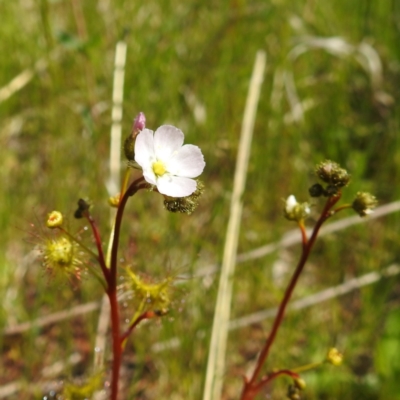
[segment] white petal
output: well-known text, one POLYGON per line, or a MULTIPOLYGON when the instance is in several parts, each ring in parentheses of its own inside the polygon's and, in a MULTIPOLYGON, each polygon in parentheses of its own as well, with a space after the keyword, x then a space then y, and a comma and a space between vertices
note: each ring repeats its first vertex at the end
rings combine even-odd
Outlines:
POLYGON ((291 212, 292 212, 294 207, 296 206, 297 202, 297 201, 294 195, 290 195, 287 199, 286 202, 286 212, 290 213, 291 212))
POLYGON ((173 153, 181 148, 184 140, 184 135, 182 131, 175 127, 170 125, 163 125, 157 129, 154 135, 154 148, 155 154, 157 159, 162 161, 166 163, 173 153))
POLYGON ((144 129, 137 135, 135 145, 135 161, 144 169, 151 168, 152 163, 155 161, 154 146, 153 131, 148 129, 144 129))
POLYGON ((183 177, 194 178, 200 175, 203 171, 205 164, 204 157, 199 147, 192 145, 184 145, 167 161, 166 166, 167 171, 173 175, 179 176, 183 177))
POLYGON ((157 188, 159 192, 165 195, 173 197, 184 197, 188 196, 194 192, 197 188, 197 184, 195 180, 189 178, 183 177, 178 177, 172 176, 165 174, 157 179, 157 188))
POLYGON ((153 185, 156 185, 157 183, 157 178, 152 168, 145 168, 147 169, 143 169, 143 176, 147 182, 153 185))

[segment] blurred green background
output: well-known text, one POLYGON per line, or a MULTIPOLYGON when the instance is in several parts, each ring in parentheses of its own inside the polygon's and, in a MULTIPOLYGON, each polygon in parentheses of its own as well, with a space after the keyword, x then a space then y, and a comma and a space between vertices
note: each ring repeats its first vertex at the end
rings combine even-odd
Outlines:
MULTIPOLYGON (((267 53, 267 69, 261 92, 250 161, 239 247, 240 254, 276 240, 294 226, 282 218, 282 199, 293 193, 301 201, 308 200, 308 187, 314 183, 313 165, 327 158, 338 162, 352 174, 352 183, 344 192, 344 201, 350 201, 358 190, 372 191, 383 205, 399 199, 400 2, 393 0, 334 0, 209 1, 35 0, 0 1, 0 133, 1 158, 0 179, 2 198, 0 205, 0 324, 6 327, 101 298, 101 289, 93 279, 83 278, 79 287, 49 279, 32 252, 34 245, 48 236, 40 225, 48 212, 56 208, 71 216, 70 230, 77 233, 84 225, 71 218, 79 197, 89 197, 94 203, 93 214, 101 226, 106 243, 109 218, 107 189, 114 55, 116 42, 125 40, 128 47, 125 80, 123 135, 128 135, 135 114, 145 112, 150 130, 168 122, 184 130, 187 142, 201 146, 207 163, 203 178, 207 189, 200 206, 192 216, 165 213, 160 197, 142 192, 128 204, 124 228, 123 263, 156 278, 175 271, 191 273, 221 260, 242 117, 255 54, 260 48, 267 53), (17 76, 22 88, 12 91, 8 85, 17 76)), ((288 314, 271 355, 270 367, 291 368, 322 359, 329 347, 336 346, 344 352, 345 362, 340 368, 329 366, 302 375, 308 384, 305 399, 400 399, 400 282, 395 276, 313 307, 288 314)), ((217 281, 215 274, 187 279, 176 290, 174 308, 167 318, 141 326, 129 346, 124 367, 126 399, 201 399, 217 281), (156 353, 150 351, 151 344, 176 337, 181 340, 181 346, 156 353)), ((370 272, 381 270, 399 261, 399 214, 393 213, 320 239, 294 296, 298 298, 370 272)), ((21 380, 23 389, 8 399, 42 398, 44 394, 28 392, 31 385, 42 382, 42 369, 78 350, 84 361, 60 376, 84 376, 91 371, 97 312, 16 335, 4 335, 1 340, 0 385, 21 380)), ((232 319, 277 305, 300 250, 294 246, 237 266, 232 319)), ((247 371, 270 327, 270 320, 233 331, 229 338, 224 399, 238 399, 242 374, 247 371)), ((267 398, 284 398, 288 382, 283 378, 271 387, 267 398)), ((90 233, 83 233, 84 240, 91 246, 90 233)))

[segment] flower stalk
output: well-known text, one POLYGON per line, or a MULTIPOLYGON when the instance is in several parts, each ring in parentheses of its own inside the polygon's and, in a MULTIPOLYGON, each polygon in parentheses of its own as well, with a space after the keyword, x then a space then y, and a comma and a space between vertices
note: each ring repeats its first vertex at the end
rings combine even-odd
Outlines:
POLYGON ((303 223, 299 220, 299 225, 302 235, 303 250, 299 261, 279 306, 278 311, 272 326, 271 330, 257 361, 256 366, 250 379, 245 378, 242 392, 240 400, 252 400, 259 393, 261 389, 278 376, 273 373, 267 375, 259 380, 260 373, 268 357, 270 351, 283 320, 287 306, 306 263, 308 259, 321 227, 324 222, 332 215, 331 210, 341 197, 340 192, 335 195, 328 198, 324 208, 314 228, 309 240, 308 241, 303 223))
MULTIPOLYGON (((122 358, 122 343, 124 339, 121 336, 119 307, 117 297, 117 258, 119 243, 122 219, 125 207, 129 197, 133 196, 136 192, 147 187, 147 185, 144 181, 143 177, 141 177, 131 183, 131 184, 120 200, 116 215, 113 233, 113 240, 111 249, 110 268, 107 272, 107 295, 109 299, 110 305, 112 340, 113 357, 111 387, 111 400, 117 400, 118 396, 118 390, 120 370, 122 358)), ((99 247, 98 241, 96 237, 96 242, 99 247)))

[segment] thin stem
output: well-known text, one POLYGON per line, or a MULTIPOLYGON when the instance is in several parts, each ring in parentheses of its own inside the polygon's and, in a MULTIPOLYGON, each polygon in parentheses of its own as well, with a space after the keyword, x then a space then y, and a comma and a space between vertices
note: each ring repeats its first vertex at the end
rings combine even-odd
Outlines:
POLYGON ((111 400, 117 400, 118 392, 118 388, 120 368, 122 359, 122 349, 120 337, 120 325, 119 310, 117 298, 117 291, 115 286, 112 290, 109 288, 107 293, 109 300, 110 304, 111 322, 112 338, 113 356, 112 367, 111 390, 111 400))
POLYGON ((298 222, 299 227, 301 232, 302 238, 303 253, 305 251, 307 244, 308 241, 307 234, 304 224, 304 221, 302 220, 298 222))
POLYGON ((133 181, 129 187, 120 200, 118 207, 115 221, 114 232, 114 238, 111 251, 110 268, 110 276, 109 287, 116 287, 117 267, 117 256, 119 244, 120 230, 124 211, 128 198, 132 196, 139 190, 148 187, 148 184, 144 182, 144 178, 141 177, 134 181, 133 181))
MULTIPOLYGON (((98 255, 97 255, 85 245, 78 239, 72 235, 66 230, 62 227, 57 228, 61 231, 72 240, 76 243, 85 251, 100 263, 100 259, 98 255)), ((106 284, 103 278, 99 272, 92 266, 89 264, 87 264, 87 268, 89 269, 104 288, 106 289, 106 284)))
POLYGON ((119 376, 122 358, 122 346, 123 340, 121 339, 120 316, 119 308, 117 298, 117 258, 119 243, 121 224, 124 211, 128 198, 133 195, 139 190, 147 187, 149 185, 144 182, 144 178, 141 177, 131 183, 131 184, 120 200, 115 220, 113 241, 111 250, 110 269, 107 269, 108 276, 107 281, 108 285, 107 294, 109 298, 110 304, 113 355, 111 386, 111 400, 117 400, 118 392, 119 376))
POLYGON ((103 287, 106 292, 107 289, 107 284, 104 278, 96 268, 88 263, 87 262, 86 266, 88 269, 95 277, 103 287))
POLYGON ((335 214, 345 209, 349 209, 353 208, 352 205, 353 204, 346 204, 344 205, 343 205, 333 210, 332 209, 332 214, 335 214))
POLYGON ((106 264, 107 268, 110 268, 111 258, 111 252, 114 239, 115 226, 115 222, 112 223, 112 228, 110 234, 109 240, 107 248, 106 259, 106 264))
POLYGON ((322 225, 331 215, 330 210, 337 202, 340 198, 341 194, 340 193, 335 196, 329 197, 319 219, 318 220, 314 228, 311 236, 308 242, 304 246, 304 235, 303 238, 303 249, 301 257, 288 286, 281 302, 270 333, 261 352, 257 362, 256 367, 250 380, 246 380, 244 386, 241 397, 242 400, 250 400, 258 393, 259 389, 257 391, 256 381, 267 358, 271 347, 276 337, 279 328, 282 322, 287 306, 295 287, 307 261, 320 229, 322 225))
POLYGON ((79 240, 62 227, 61 226, 57 228, 60 230, 67 236, 76 243, 85 251, 94 258, 100 262, 98 255, 97 255, 79 240))
POLYGON ((296 368, 292 370, 293 372, 298 373, 306 371, 317 368, 318 367, 324 364, 325 361, 316 362, 304 365, 300 367, 296 368))
POLYGON ((259 382, 254 388, 256 393, 258 392, 265 386, 273 380, 282 375, 286 375, 294 379, 297 379, 301 377, 296 372, 289 370, 280 370, 275 372, 268 375, 259 382))
POLYGON ((86 217, 90 224, 95 238, 95 242, 98 250, 98 261, 101 268, 104 276, 108 284, 109 284, 110 275, 105 262, 104 253, 102 248, 101 237, 97 226, 93 218, 89 213, 90 212, 87 212, 83 215, 86 217))
POLYGON ((131 173, 131 168, 127 167, 126 169, 122 183, 120 197, 122 197, 125 193, 127 189, 129 180, 131 173))
POLYGON ((143 312, 144 308, 146 304, 146 299, 143 299, 130 322, 130 324, 126 332, 121 335, 121 345, 123 350, 125 347, 126 341, 128 337, 133 329, 137 324, 136 322, 139 318, 143 312), (133 326, 132 330, 130 327, 133 325, 133 326))
POLYGON ((135 328, 140 322, 146 319, 150 319, 154 317, 155 315, 154 311, 147 311, 143 313, 133 321, 126 331, 122 334, 121 339, 121 345, 123 346, 124 343, 135 328))

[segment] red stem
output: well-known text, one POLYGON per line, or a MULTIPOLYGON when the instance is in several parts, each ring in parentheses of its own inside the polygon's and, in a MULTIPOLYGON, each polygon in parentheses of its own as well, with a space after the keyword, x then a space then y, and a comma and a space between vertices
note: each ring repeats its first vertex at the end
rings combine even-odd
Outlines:
POLYGON ((95 240, 98 252, 98 260, 104 276, 104 277, 108 283, 109 280, 109 271, 107 268, 105 260, 104 253, 102 248, 101 237, 97 226, 92 216, 87 212, 85 215, 91 226, 95 240))
POLYGON ((111 400, 117 400, 120 368, 122 359, 122 349, 120 337, 120 330, 119 309, 117 297, 117 291, 115 286, 114 290, 109 289, 107 293, 110 302, 111 322, 112 337, 113 351, 112 372, 111 385, 111 400))
POLYGON ((123 213, 128 199, 132 196, 139 190, 147 187, 147 183, 143 183, 144 179, 145 178, 141 177, 134 181, 133 181, 127 190, 122 197, 119 204, 117 211, 115 222, 114 232, 114 236, 111 253, 110 268, 110 277, 109 284, 109 288, 116 287, 117 269, 117 258, 119 243, 120 231, 122 220, 123 213))
POLYGON ((137 318, 128 328, 125 333, 123 333, 120 339, 121 340, 121 344, 127 339, 137 325, 143 320, 153 318, 155 315, 156 314, 152 311, 146 311, 137 318))
MULTIPOLYGON (((241 400, 252 400, 261 388, 255 383, 267 358, 271 347, 276 337, 276 335, 281 324, 289 301, 311 251, 317 237, 319 230, 322 225, 331 215, 330 210, 337 202, 340 198, 341 194, 340 193, 335 196, 329 197, 319 219, 314 228, 311 236, 308 242, 305 242, 306 238, 302 228, 303 242, 303 249, 301 257, 288 286, 281 302, 270 333, 257 361, 256 367, 250 380, 245 381, 241 396, 241 400)), ((270 377, 267 381, 271 381, 270 377)))
POLYGON ((120 201, 117 212, 115 221, 114 234, 111 253, 110 266, 109 275, 107 281, 108 285, 107 294, 109 298, 110 306, 113 349, 112 377, 111 380, 111 395, 110 400, 117 400, 118 396, 118 389, 120 368, 122 359, 122 341, 120 331, 119 307, 117 297, 117 258, 119 243, 121 224, 124 211, 128 198, 134 195, 139 190, 147 187, 148 185, 144 182, 144 178, 140 176, 140 178, 132 182, 120 201))
POLYGON ((280 370, 278 371, 270 374, 265 377, 254 387, 255 391, 255 394, 259 392, 260 390, 274 379, 282 375, 286 375, 292 378, 293 379, 298 379, 300 376, 296 373, 290 370, 280 370))

